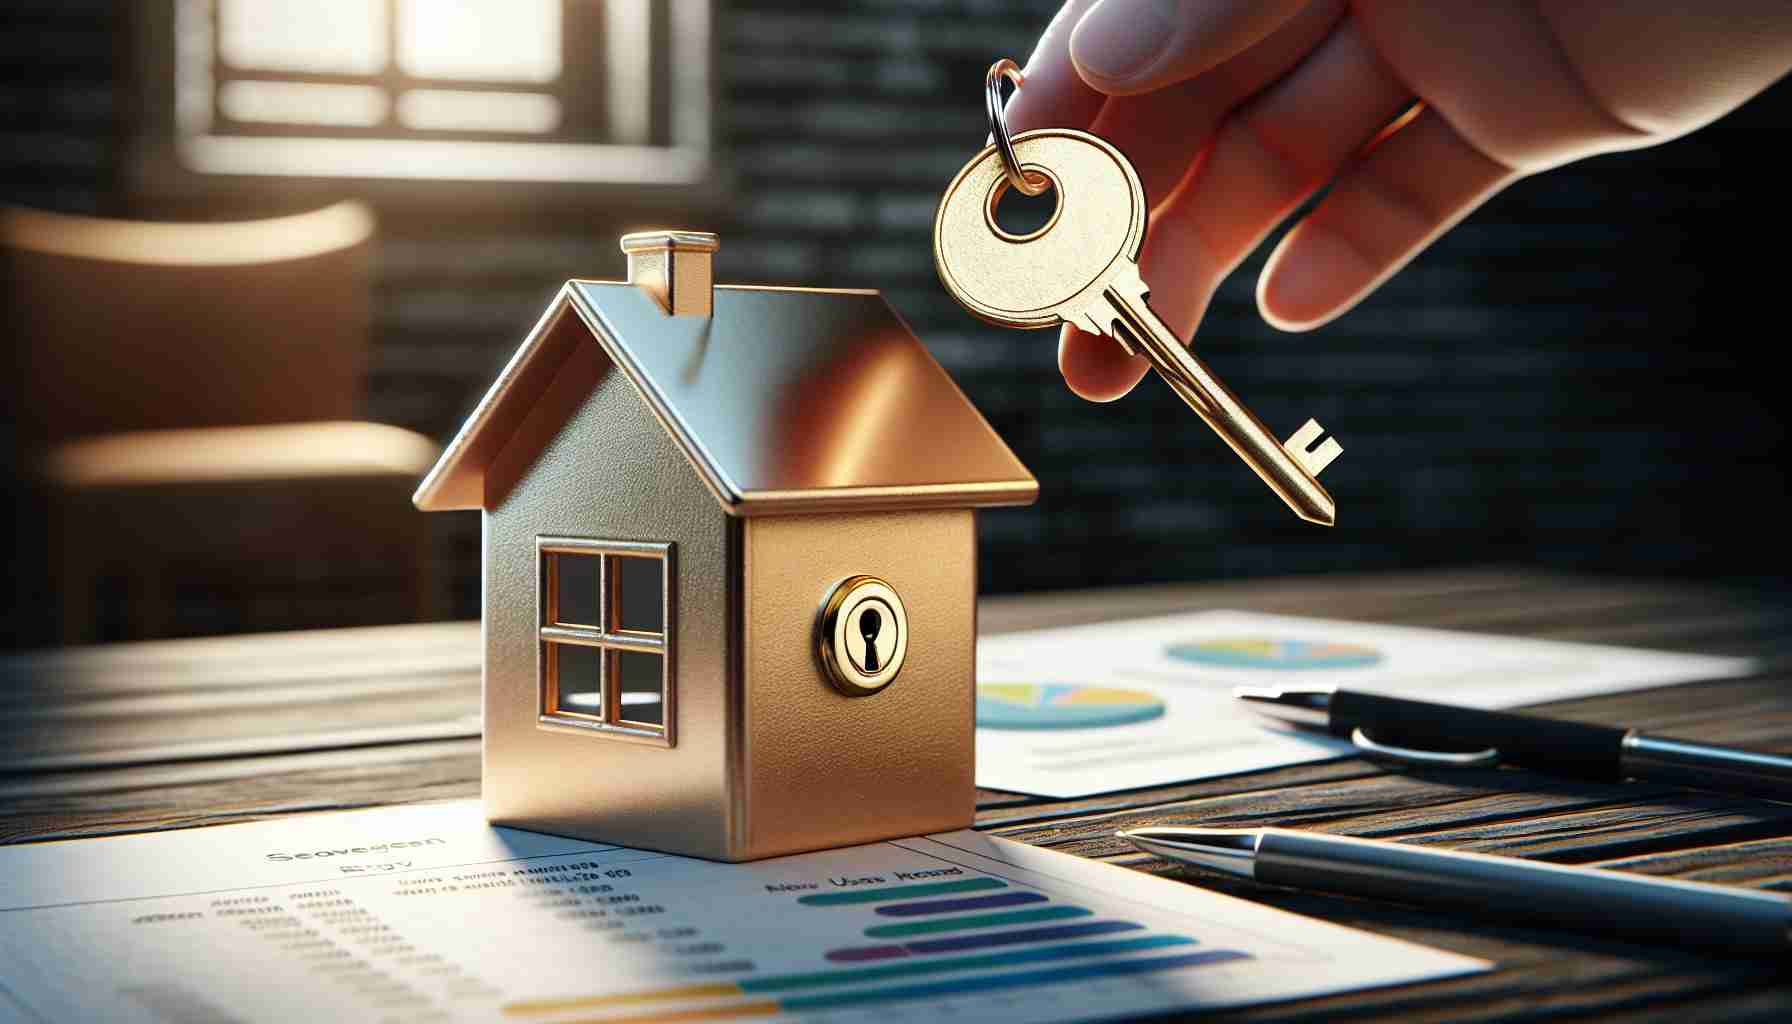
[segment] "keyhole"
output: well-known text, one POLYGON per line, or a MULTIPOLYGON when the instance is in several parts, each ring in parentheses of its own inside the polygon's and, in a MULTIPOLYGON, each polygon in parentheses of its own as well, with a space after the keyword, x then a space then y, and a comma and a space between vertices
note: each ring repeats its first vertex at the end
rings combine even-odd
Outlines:
POLYGON ((865 646, 864 668, 867 674, 875 674, 879 669, 879 660, 876 645, 876 640, 882 628, 882 617, 875 608, 868 608, 860 614, 858 622, 859 631, 865 646))
POLYGON ((1024 242, 1043 235, 1055 222, 1060 211, 1060 195, 1056 179, 1049 175, 1043 175, 1048 183, 1046 189, 1037 195, 1029 196, 1012 186, 1004 176, 992 194, 988 210, 988 221, 998 235, 1011 242, 1024 242))

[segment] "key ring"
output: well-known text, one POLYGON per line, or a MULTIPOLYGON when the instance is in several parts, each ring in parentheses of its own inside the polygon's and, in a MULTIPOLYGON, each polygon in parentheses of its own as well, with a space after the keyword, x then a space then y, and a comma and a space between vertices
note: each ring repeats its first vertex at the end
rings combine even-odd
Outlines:
POLYGON ((1012 59, 1002 58, 991 65, 986 77, 986 108, 993 139, 1010 185, 1026 196, 1036 196, 1044 192, 1049 185, 1049 179, 1040 174, 1023 172, 1015 155, 1007 127, 1001 89, 1002 79, 1007 78, 1017 90, 1024 84, 1024 75, 1012 59))

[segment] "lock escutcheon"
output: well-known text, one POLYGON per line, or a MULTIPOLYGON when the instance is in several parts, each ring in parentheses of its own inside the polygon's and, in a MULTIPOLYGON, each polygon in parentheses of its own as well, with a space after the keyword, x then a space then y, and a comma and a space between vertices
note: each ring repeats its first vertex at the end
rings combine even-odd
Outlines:
POLYGON ((849 696, 865 696, 879 692, 893 681, 904 663, 908 644, 906 611, 900 598, 888 582, 870 575, 856 575, 838 583, 825 604, 817 627, 820 661, 833 687, 849 696))

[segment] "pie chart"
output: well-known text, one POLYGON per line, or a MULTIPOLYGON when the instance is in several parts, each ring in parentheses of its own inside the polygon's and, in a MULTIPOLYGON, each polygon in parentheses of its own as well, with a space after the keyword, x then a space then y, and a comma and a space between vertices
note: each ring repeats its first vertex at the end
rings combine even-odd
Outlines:
POLYGON ((988 683, 977 686, 976 725, 981 728, 1008 730, 1048 730, 1110 727, 1144 721, 1162 716, 1165 709, 1163 700, 1148 691, 1071 683, 1048 682, 1044 683, 988 683))
POLYGON ((1252 636, 1211 638, 1174 644, 1167 649, 1168 656, 1182 662, 1215 667, 1287 670, 1337 669, 1365 667, 1379 663, 1383 656, 1374 648, 1357 644, 1252 636))

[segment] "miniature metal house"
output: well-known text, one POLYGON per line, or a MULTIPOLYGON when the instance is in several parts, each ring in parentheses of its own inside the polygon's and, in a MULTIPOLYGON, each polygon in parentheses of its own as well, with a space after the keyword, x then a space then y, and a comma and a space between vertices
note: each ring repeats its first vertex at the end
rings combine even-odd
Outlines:
POLYGON ((713 234, 662 231, 625 236, 630 282, 568 281, 419 488, 414 501, 422 510, 483 509, 485 665, 483 794, 493 823, 723 860, 743 860, 965 826, 972 820, 975 615, 975 507, 1030 503, 1038 485, 877 292, 711 285, 713 234))

